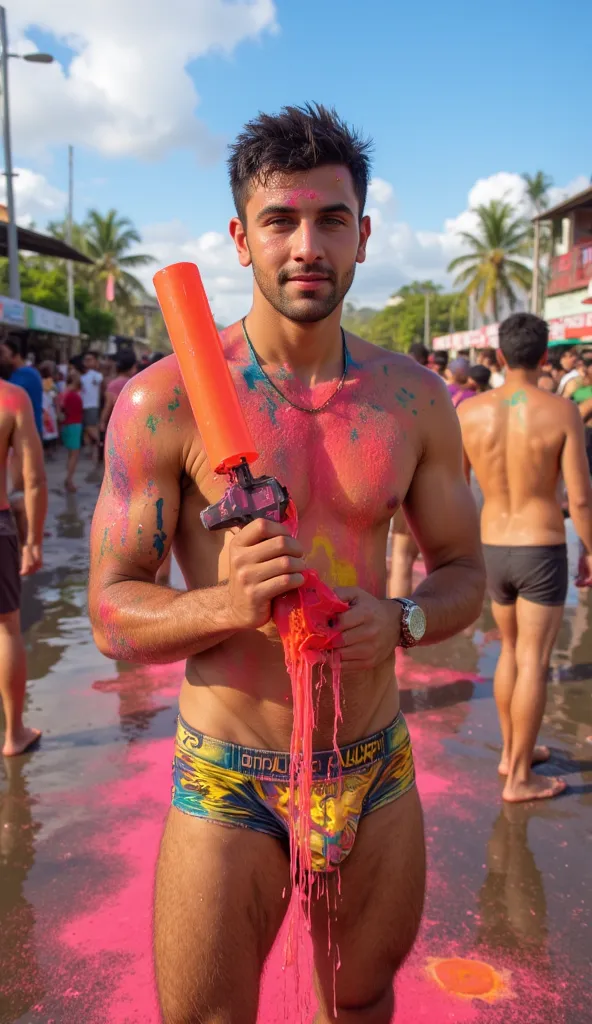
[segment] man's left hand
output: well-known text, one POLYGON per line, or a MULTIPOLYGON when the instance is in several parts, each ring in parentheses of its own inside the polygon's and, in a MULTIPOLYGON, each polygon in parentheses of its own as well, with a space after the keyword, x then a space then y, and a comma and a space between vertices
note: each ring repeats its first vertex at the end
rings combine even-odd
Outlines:
POLYGON ((391 600, 382 600, 357 587, 339 587, 334 590, 340 599, 349 603, 350 607, 347 611, 339 615, 338 625, 341 630, 341 637, 333 644, 339 651, 342 663, 349 666, 352 670, 366 670, 376 668, 392 655, 400 639, 401 605, 391 600))

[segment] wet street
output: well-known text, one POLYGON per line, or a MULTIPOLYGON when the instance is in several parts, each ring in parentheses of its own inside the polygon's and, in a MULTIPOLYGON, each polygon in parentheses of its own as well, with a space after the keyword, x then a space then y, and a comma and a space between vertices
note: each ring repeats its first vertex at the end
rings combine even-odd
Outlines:
MULTIPOLYGON (((45 731, 38 752, 0 764, 0 1024, 156 1024, 158 1020, 151 965, 151 907, 155 859, 168 801, 177 694, 184 666, 137 667, 103 658, 93 646, 86 610, 89 524, 99 484, 83 461, 78 495, 61 493, 62 465, 50 464, 51 491, 45 569, 24 584, 23 608, 29 664, 27 722, 45 731)), ((397 983, 397 1024, 469 1024, 588 1024, 592 1019, 590 884, 592 880, 592 628, 589 593, 580 594, 572 587, 552 666, 542 741, 552 747, 552 762, 537 770, 566 777, 568 793, 553 802, 503 807, 496 768, 500 749, 491 683, 499 644, 487 606, 475 627, 455 640, 399 658, 402 700, 414 744, 425 811, 429 857, 429 891, 420 938, 397 983)), ((261 1000, 260 1024, 295 1024, 292 973, 282 971, 283 949, 280 940, 267 965, 261 1000)))

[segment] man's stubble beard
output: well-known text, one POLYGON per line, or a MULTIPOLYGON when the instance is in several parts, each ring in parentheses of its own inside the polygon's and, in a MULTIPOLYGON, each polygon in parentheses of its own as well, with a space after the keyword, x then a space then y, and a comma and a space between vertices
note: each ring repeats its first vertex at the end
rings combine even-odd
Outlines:
POLYGON ((276 281, 270 282, 264 275, 260 273, 254 260, 251 261, 255 280, 263 296, 278 313, 295 323, 315 323, 328 318, 343 301, 351 287, 355 276, 355 262, 342 279, 334 282, 330 292, 325 298, 319 299, 315 292, 302 291, 300 300, 296 301, 289 298, 283 286, 276 281), (303 308, 301 304, 303 300, 312 305, 303 308))

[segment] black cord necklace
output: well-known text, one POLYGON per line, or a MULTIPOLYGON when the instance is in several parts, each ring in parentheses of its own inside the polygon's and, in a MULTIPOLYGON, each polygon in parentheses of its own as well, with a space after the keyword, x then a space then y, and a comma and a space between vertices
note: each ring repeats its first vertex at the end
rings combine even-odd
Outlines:
POLYGON ((296 410, 311 414, 317 414, 326 409, 329 404, 333 401, 342 389, 346 378, 350 362, 350 358, 344 330, 341 328, 343 351, 343 370, 342 375, 334 391, 324 403, 316 408, 311 408, 298 405, 290 400, 276 385, 263 368, 251 341, 246 326, 246 317, 241 320, 244 337, 251 355, 268 383, 280 397, 284 401, 296 410))

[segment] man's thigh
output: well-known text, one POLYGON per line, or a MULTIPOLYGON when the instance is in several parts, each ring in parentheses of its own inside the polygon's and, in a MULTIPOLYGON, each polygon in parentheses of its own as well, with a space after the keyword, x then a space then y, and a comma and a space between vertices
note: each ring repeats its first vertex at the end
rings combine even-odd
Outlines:
MULTIPOLYGON (((388 1009, 395 974, 414 944, 422 915, 425 887, 425 847, 422 810, 415 787, 401 798, 363 818, 351 853, 343 864, 341 874, 341 895, 331 896, 331 906, 337 906, 331 921, 331 948, 338 947, 341 966, 335 975, 335 998, 338 1009, 352 1012, 351 1020, 357 1019, 354 1012, 377 1006, 377 1012, 367 1018, 378 1021, 391 1019, 388 1009), (385 1006, 384 1018, 379 1006, 385 1006)), ((333 954, 328 954, 327 915, 326 900, 321 900, 314 906, 313 931, 318 988, 326 1009, 332 1011, 334 994, 333 954)))
POLYGON ((185 814, 172 807, 169 813, 161 846, 156 882, 155 907, 155 952, 157 984, 165 1024, 256 1024, 260 972, 282 922, 289 900, 289 862, 278 841, 272 837, 244 828, 230 828, 185 814))

